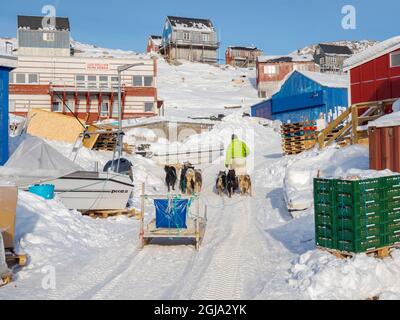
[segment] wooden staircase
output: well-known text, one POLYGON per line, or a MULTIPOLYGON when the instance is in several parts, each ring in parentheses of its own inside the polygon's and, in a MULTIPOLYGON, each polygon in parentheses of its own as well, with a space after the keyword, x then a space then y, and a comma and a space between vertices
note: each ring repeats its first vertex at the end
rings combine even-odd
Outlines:
POLYGON ((389 99, 387 100, 356 104, 350 107, 337 118, 333 121, 322 131, 318 135, 317 140, 320 150, 336 142, 340 144, 346 144, 350 143, 355 144, 359 143, 364 139, 368 139, 368 123, 377 119, 385 115, 385 107, 398 99, 389 99))

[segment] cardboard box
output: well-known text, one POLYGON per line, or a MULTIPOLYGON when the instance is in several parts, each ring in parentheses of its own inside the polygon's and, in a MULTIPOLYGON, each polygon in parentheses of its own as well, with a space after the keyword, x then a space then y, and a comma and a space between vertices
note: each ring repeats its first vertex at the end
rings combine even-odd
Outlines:
POLYGON ((15 222, 16 224, 16 211, 18 196, 18 191, 17 187, 7 186, 0 186, 0 229, 2 233, 5 249, 14 249, 15 222))

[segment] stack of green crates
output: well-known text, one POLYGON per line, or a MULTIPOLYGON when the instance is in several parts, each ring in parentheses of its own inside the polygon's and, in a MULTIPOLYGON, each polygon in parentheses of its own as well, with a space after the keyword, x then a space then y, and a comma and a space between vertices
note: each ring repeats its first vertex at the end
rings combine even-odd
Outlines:
POLYGON ((397 244, 400 244, 400 176, 391 176, 372 179, 358 180, 314 179, 314 195, 316 242, 317 246, 351 253, 359 253, 397 244))

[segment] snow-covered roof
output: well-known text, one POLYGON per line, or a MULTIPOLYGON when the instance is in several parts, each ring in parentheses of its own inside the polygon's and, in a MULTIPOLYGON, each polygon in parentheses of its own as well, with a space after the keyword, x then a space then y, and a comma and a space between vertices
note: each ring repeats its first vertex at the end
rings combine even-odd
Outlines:
POLYGON ((314 61, 313 55, 309 54, 300 55, 296 54, 290 54, 288 55, 271 55, 259 56, 258 58, 258 62, 264 62, 262 63, 268 62, 272 63, 287 62, 307 62, 314 61))
POLYGON ((252 51, 259 50, 257 47, 253 46, 230 46, 227 48, 231 49, 242 50, 252 51))
POLYGON ((12 68, 16 68, 17 66, 17 57, 7 53, 0 53, 0 66, 3 67, 12 68))
POLYGON ((324 73, 307 71, 297 70, 297 72, 301 73, 301 74, 325 87, 336 88, 348 88, 349 83, 349 79, 347 75, 330 74, 324 73))
MULTIPOLYGON (((37 16, 18 16, 18 28, 20 28, 32 30, 38 30, 45 29, 43 26, 43 18, 45 17, 37 16)), ((56 17, 55 20, 55 24, 54 28, 59 31, 70 31, 70 26, 69 19, 66 17, 56 17)))
POLYGON ((181 30, 186 30, 205 31, 214 32, 214 27, 211 21, 212 20, 207 19, 189 18, 182 17, 168 16, 168 20, 170 21, 171 25, 174 29, 181 30))
POLYGON ((344 62, 344 69, 347 70, 351 69, 372 60, 390 52, 395 50, 400 49, 400 36, 394 37, 379 43, 351 57, 344 62))

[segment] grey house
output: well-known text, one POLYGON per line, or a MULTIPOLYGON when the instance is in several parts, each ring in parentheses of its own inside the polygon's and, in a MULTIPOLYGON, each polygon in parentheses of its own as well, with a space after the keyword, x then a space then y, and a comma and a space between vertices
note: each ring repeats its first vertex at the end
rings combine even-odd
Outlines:
POLYGON ((321 72, 328 73, 343 73, 343 67, 344 61, 354 54, 349 47, 345 46, 334 45, 328 44, 318 44, 315 50, 314 57, 315 62, 320 66, 321 72))
POLYGON ((181 17, 168 16, 165 22, 162 38, 161 52, 168 61, 180 59, 208 63, 216 63, 218 59, 218 50, 220 46, 218 41, 217 32, 212 22, 208 19, 187 18, 181 17))
POLYGON ((53 25, 50 19, 39 16, 18 16, 18 28, 17 32, 18 48, 18 55, 23 56, 71 56, 70 39, 70 24, 68 18, 58 17, 55 18, 55 24, 53 25))

